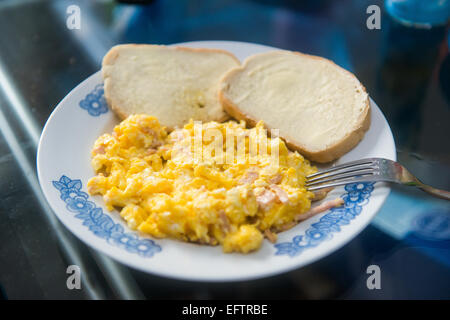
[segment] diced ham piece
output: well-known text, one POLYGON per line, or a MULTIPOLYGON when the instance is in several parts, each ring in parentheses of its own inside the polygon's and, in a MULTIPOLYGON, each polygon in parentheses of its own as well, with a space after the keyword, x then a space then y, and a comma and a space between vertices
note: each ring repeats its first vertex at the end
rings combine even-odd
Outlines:
POLYGON ((99 146, 93 150, 95 152, 93 153, 100 154, 105 154, 106 151, 104 146, 102 145, 99 146))
POLYGON ((331 190, 333 190, 333 187, 328 187, 330 188, 326 188, 319 190, 313 191, 314 195, 314 199, 313 197, 312 201, 318 201, 324 199, 331 190))
POLYGON ((319 213, 321 213, 335 207, 338 207, 344 204, 344 200, 341 198, 336 198, 336 199, 328 201, 325 202, 316 207, 312 208, 306 213, 296 216, 296 220, 299 221, 305 220, 319 213))
POLYGON ((223 226, 224 231, 226 232, 230 232, 231 230, 231 228, 230 223, 228 218, 223 210, 222 209, 219 213, 219 218, 221 219, 223 226))
POLYGON ((261 209, 266 210, 270 208, 271 204, 275 202, 276 200, 276 195, 270 190, 266 189, 263 193, 256 197, 256 200, 258 204, 261 209))
POLYGON ((250 171, 248 171, 244 177, 239 180, 239 183, 242 184, 250 184, 254 182, 259 176, 258 172, 250 171))
POLYGON ((288 194, 281 188, 277 185, 270 185, 271 190, 275 192, 278 201, 284 204, 288 202, 289 201, 288 194))
POLYGON ((142 127, 142 131, 147 134, 152 136, 153 137, 151 146, 149 147, 153 148, 157 148, 162 145, 163 145, 163 143, 159 138, 157 132, 153 129, 149 127, 142 127))
POLYGON ((285 231, 290 229, 296 225, 297 223, 296 221, 292 221, 283 225, 278 229, 281 231, 285 231))
POLYGON ((277 235, 269 230, 270 229, 266 229, 264 232, 264 234, 269 241, 273 243, 276 243, 277 239, 277 235))
POLYGON ((271 184, 276 184, 280 183, 282 179, 282 175, 278 173, 273 177, 269 180, 270 185, 271 184))
POLYGON ((142 127, 142 130, 143 132, 153 136, 156 136, 156 132, 151 128, 147 127, 142 127))
POLYGON ((152 142, 151 147, 152 148, 154 149, 159 147, 159 146, 163 145, 163 142, 159 140, 156 138, 154 138, 152 142))

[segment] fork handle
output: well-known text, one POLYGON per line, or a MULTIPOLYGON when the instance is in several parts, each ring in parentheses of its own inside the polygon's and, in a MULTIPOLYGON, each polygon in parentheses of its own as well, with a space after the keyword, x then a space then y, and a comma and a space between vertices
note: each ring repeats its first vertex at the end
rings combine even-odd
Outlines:
POLYGON ((417 186, 421 188, 424 191, 430 194, 446 200, 450 200, 450 192, 432 187, 422 183, 419 183, 417 186))
POLYGON ((399 182, 405 185, 415 186, 420 188, 424 191, 434 196, 441 198, 441 199, 450 200, 450 192, 432 187, 422 182, 413 175, 405 168, 402 166, 396 166, 396 168, 400 168, 399 172, 398 173, 398 178, 397 182, 399 182))

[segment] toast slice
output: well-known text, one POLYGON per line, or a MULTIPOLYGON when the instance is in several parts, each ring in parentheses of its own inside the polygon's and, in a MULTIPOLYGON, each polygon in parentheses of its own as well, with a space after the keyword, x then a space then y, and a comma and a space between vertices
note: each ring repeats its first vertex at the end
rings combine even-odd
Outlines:
POLYGON ((160 123, 170 129, 183 126, 190 119, 205 121, 221 121, 226 119, 227 115, 223 110, 218 99, 218 82, 225 72, 241 64, 239 60, 230 53, 223 50, 205 49, 197 49, 181 47, 170 47, 159 45, 143 45, 127 44, 113 47, 103 58, 102 67, 105 96, 108 104, 120 118, 125 118, 130 115, 142 113, 155 116, 159 119, 160 123))
POLYGON ((254 55, 246 59, 242 65, 231 70, 221 79, 219 95, 224 110, 237 119, 245 120, 251 125, 262 119, 268 129, 279 129, 279 134, 286 142, 289 147, 298 151, 310 160, 323 163, 335 160, 356 146, 370 126, 370 107, 368 95, 364 87, 354 75, 324 58, 288 51, 279 50, 254 55))

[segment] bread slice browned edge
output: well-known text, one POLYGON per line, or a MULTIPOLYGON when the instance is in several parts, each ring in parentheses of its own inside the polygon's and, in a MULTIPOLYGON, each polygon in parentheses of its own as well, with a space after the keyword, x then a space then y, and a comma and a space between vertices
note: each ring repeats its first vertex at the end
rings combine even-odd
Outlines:
MULTIPOLYGON (((295 142, 293 138, 286 136, 280 136, 291 150, 296 150, 310 160, 320 163, 324 163, 332 161, 340 157, 355 147, 363 137, 366 131, 369 129, 371 120, 370 113, 370 100, 367 98, 365 109, 360 118, 359 124, 356 129, 341 140, 325 150, 316 152, 312 152, 306 149, 299 143, 295 142)), ((251 126, 255 126, 259 120, 251 115, 244 112, 236 105, 226 97, 221 84, 219 91, 219 99, 225 111, 238 120, 244 120, 251 126)), ((222 83, 226 82, 236 73, 244 70, 248 61, 254 56, 249 56, 241 66, 233 68, 224 75, 220 82, 222 83)), ((309 57, 315 59, 321 59, 332 64, 337 68, 355 77, 352 73, 344 69, 337 65, 332 61, 322 57, 314 56, 297 52, 289 51, 292 53, 309 57)), ((265 127, 270 135, 270 129, 280 129, 278 128, 271 128, 265 124, 265 127)), ((366 92, 365 87, 361 84, 363 90, 366 92)))
MULTIPOLYGON (((150 44, 120 44, 122 45, 117 45, 111 48, 104 57, 102 61, 102 75, 104 82, 104 86, 105 98, 112 111, 116 113, 121 119, 125 119, 129 115, 119 106, 113 103, 109 95, 108 96, 109 88, 109 81, 105 76, 103 67, 107 65, 112 65, 115 61, 119 54, 119 49, 128 46, 149 46, 162 47, 173 48, 177 50, 182 50, 194 52, 210 52, 223 53, 228 55, 234 59, 240 65, 240 61, 231 53, 225 50, 220 49, 198 48, 194 48, 178 46, 170 46, 150 44)), ((216 121, 224 121, 228 119, 228 117, 225 113, 223 119, 219 119, 216 121)), ((174 128, 166 128, 171 130, 174 128)))

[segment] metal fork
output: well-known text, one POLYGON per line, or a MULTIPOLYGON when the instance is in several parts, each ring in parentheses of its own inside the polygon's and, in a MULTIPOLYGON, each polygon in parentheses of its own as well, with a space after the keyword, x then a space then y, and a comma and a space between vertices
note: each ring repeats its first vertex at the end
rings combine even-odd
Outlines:
POLYGON ((307 176, 306 185, 307 189, 311 191, 343 185, 350 183, 365 182, 374 182, 378 181, 389 182, 418 187, 430 194, 450 201, 450 192, 434 188, 421 182, 404 167, 395 161, 381 158, 368 158, 354 161, 332 167, 307 176))

